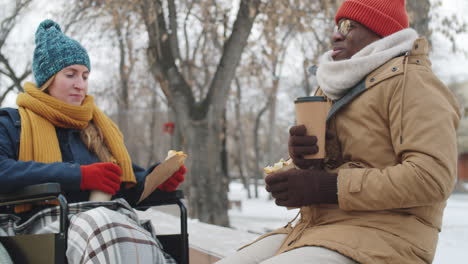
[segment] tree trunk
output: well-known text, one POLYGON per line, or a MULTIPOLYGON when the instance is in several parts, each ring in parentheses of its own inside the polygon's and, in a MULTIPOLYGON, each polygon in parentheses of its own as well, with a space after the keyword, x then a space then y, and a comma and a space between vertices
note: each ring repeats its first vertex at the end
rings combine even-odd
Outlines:
POLYGON ((250 177, 244 174, 245 154, 246 151, 245 146, 245 138, 244 131, 242 126, 241 117, 241 110, 240 105, 241 107, 242 98, 241 87, 238 79, 236 78, 236 91, 235 114, 235 119, 236 123, 235 136, 234 136, 237 140, 236 144, 237 148, 238 164, 239 174, 242 182, 247 192, 247 198, 252 198, 250 187, 250 177))
MULTIPOLYGON (((151 116, 151 120, 149 120, 149 135, 150 135, 148 139, 149 143, 149 148, 148 157, 146 165, 147 167, 152 165, 152 164, 156 159, 155 150, 156 140, 155 136, 157 132, 156 128, 156 121, 158 117, 158 112, 155 107, 154 109, 149 116, 151 116)), ((151 102, 153 106, 156 106, 157 102, 157 97, 155 92, 154 94, 152 94, 151 102)))
MULTIPOLYGON (((225 109, 223 114, 222 125, 221 123, 222 130, 220 134, 222 144, 221 147, 221 151, 220 156, 223 174, 227 179, 228 183, 229 181, 229 165, 228 160, 227 139, 227 126, 226 113, 226 109, 225 109)), ((229 190, 228 188, 227 191, 229 190)))
POLYGON ((266 159, 265 161, 269 164, 275 162, 273 159, 273 152, 272 148, 274 148, 275 133, 277 129, 276 126, 276 118, 277 98, 282 70, 289 40, 290 40, 296 24, 283 25, 288 27, 285 33, 277 43, 277 35, 279 35, 275 32, 270 35, 270 39, 267 41, 272 47, 271 52, 268 57, 272 65, 271 66, 272 71, 271 71, 273 78, 272 83, 271 90, 268 96, 269 111, 268 120, 268 124, 266 152, 266 159))
POLYGON ((228 201, 226 189, 227 183, 225 178, 220 175, 223 175, 222 167, 219 156, 221 152, 221 139, 219 135, 222 130, 219 120, 212 119, 213 114, 210 110, 209 117, 205 120, 195 121, 189 119, 190 129, 185 130, 188 144, 187 147, 190 158, 187 165, 190 169, 189 184, 190 201, 189 205, 192 218, 200 219, 200 221, 219 225, 228 226, 229 222, 227 211, 227 201, 228 201))
MULTIPOLYGON (((129 69, 133 68, 127 64, 127 51, 125 43, 125 37, 122 30, 124 21, 117 11, 112 12, 114 30, 116 34, 118 43, 119 53, 119 73, 120 81, 119 79, 120 88, 118 100, 118 120, 117 120, 119 128, 122 132, 126 139, 128 145, 132 145, 127 141, 131 138, 129 134, 129 95, 128 86, 130 73, 129 69)), ((132 52, 130 49, 128 52, 132 52)))
POLYGON ((170 122, 176 124, 174 128, 173 134, 171 136, 170 145, 171 149, 176 150, 180 150, 184 148, 184 142, 183 138, 182 129, 177 124, 181 123, 177 121, 177 116, 173 110, 169 108, 168 115, 168 122, 170 122))
POLYGON ((262 168, 260 166, 261 157, 260 156, 260 149, 259 134, 259 130, 261 122, 261 118, 268 108, 270 103, 269 104, 269 100, 264 107, 260 110, 256 118, 255 123, 253 134, 254 134, 254 140, 255 156, 255 160, 254 164, 255 164, 254 184, 254 188, 255 198, 259 198, 258 189, 258 183, 261 178, 262 178, 263 172, 262 168))
POLYGON ((313 75, 315 75, 316 68, 315 64, 314 66, 308 66, 307 62, 306 64, 306 58, 303 63, 303 68, 302 66, 303 72, 303 85, 304 95, 307 96, 311 95, 312 91, 312 86, 309 79, 312 74, 310 71, 311 67, 315 67, 313 68, 312 68, 314 72, 313 75))
MULTIPOLYGON (((164 10, 161 0, 144 0, 141 9, 149 37, 149 45, 148 49, 151 71, 155 79, 159 81, 171 107, 176 116, 176 127, 180 127, 184 135, 186 151, 188 153, 187 166, 189 173, 187 179, 190 216, 204 222, 225 226, 229 226, 227 192, 228 180, 222 169, 220 156, 222 143, 222 122, 231 83, 253 25, 254 20, 258 13, 259 0, 241 0, 239 10, 230 36, 225 42, 222 55, 205 98, 197 103, 191 87, 184 78, 175 59, 177 55, 173 46, 178 44, 177 36, 172 34, 171 28, 176 28, 177 18, 169 17, 170 27, 166 26, 164 10)), ((175 4, 169 3, 169 9, 175 8, 175 4)), ((177 12, 169 12, 169 16, 175 16, 177 12)))
POLYGON ((430 18, 429 13, 431 8, 431 4, 430 0, 420 0, 414 1, 406 1, 407 3, 406 7, 410 18, 410 26, 416 30, 420 35, 430 39, 431 34, 431 30, 429 28, 430 18))
POLYGON ((267 158, 266 160, 267 164, 270 164, 274 162, 273 159, 273 152, 272 148, 274 144, 273 143, 275 138, 276 124, 276 115, 277 95, 280 82, 279 81, 279 77, 275 76, 273 82, 271 94, 269 100, 269 106, 268 125, 269 129, 267 132, 267 144, 266 153, 267 158))

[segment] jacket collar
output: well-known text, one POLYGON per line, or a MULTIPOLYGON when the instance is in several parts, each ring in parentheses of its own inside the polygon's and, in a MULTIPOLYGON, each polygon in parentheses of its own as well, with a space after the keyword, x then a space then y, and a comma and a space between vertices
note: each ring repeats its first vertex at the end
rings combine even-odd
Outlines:
POLYGON ((404 73, 404 59, 406 55, 408 58, 408 64, 413 64, 420 65, 426 67, 431 67, 431 63, 428 58, 429 48, 428 42, 426 38, 418 38, 413 44, 412 48, 410 52, 401 56, 395 58, 389 61, 368 75, 365 79, 365 85, 367 89, 371 88, 382 81, 404 73))
POLYGON ((408 57, 407 64, 413 64, 420 65, 424 67, 431 67, 431 64, 428 58, 429 48, 428 41, 424 38, 418 38, 413 44, 411 51, 395 58, 389 61, 368 75, 365 79, 361 81, 352 88, 342 97, 339 100, 335 101, 331 108, 327 117, 328 122, 338 111, 351 102, 359 95, 383 81, 398 75, 404 74, 405 61, 405 57, 408 57))

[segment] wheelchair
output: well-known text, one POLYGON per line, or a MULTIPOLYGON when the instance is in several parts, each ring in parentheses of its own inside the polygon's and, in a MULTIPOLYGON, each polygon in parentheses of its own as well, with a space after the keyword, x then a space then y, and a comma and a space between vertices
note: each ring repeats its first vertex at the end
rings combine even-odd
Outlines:
MULTIPOLYGON (((49 234, 20 235, 7 237, 0 237, 0 241, 9 253, 14 263, 34 264, 49 263, 67 263, 66 256, 68 221, 68 204, 66 199, 61 193, 60 183, 46 183, 44 184, 32 185, 16 191, 8 193, 0 193, 0 207, 5 206, 10 206, 40 201, 58 200, 60 208, 59 233, 49 234)), ((177 204, 180 210, 180 234, 158 235, 156 236, 163 246, 165 252, 169 253, 178 263, 185 264, 189 264, 189 254, 187 224, 187 211, 185 206, 182 201, 184 197, 183 192, 179 190, 172 192, 165 192, 157 190, 133 209, 144 210, 152 206, 170 205, 177 204)))

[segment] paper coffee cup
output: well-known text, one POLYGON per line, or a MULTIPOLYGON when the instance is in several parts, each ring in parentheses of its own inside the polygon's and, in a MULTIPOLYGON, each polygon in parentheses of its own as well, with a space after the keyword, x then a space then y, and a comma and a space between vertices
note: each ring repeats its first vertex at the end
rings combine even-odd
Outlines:
POLYGON ((319 149, 318 153, 311 155, 305 155, 304 158, 307 159, 325 159, 325 143, 326 123, 326 119, 328 114, 329 108, 329 104, 323 96, 309 96, 307 97, 300 97, 295 100, 296 121, 298 125, 305 125, 307 131, 307 135, 313 136, 317 136, 317 144, 319 149))
POLYGON ((100 202, 110 201, 112 196, 112 194, 109 194, 105 192, 98 190, 93 190, 91 191, 90 192, 89 201, 102 201, 100 202))

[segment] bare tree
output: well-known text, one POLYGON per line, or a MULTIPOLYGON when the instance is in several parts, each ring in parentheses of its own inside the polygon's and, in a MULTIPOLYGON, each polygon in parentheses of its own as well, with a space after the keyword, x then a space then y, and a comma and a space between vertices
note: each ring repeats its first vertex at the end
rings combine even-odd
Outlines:
POLYGON ((76 8, 72 9, 67 18, 67 22, 65 26, 65 30, 71 29, 75 26, 92 25, 98 24, 107 35, 114 38, 118 49, 118 88, 115 90, 117 94, 117 122, 122 133, 127 136, 129 133, 130 122, 129 117, 131 110, 130 94, 130 89, 135 87, 130 85, 131 76, 136 64, 137 57, 133 42, 134 32, 138 32, 141 21, 140 17, 135 15, 135 5, 132 1, 116 0, 91 0, 81 1, 75 1, 76 8))
POLYGON ((245 133, 243 125, 241 120, 242 116, 241 112, 242 94, 242 88, 238 77, 235 80, 236 94, 234 102, 235 121, 234 126, 234 142, 237 142, 235 149, 236 153, 237 154, 233 155, 239 171, 239 177, 240 177, 244 187, 246 189, 248 198, 252 198, 250 187, 250 177, 245 172, 245 163, 246 157, 245 153, 246 149, 245 138, 245 133))
MULTIPOLYGON (((157 90, 159 86, 148 73, 148 69, 145 50, 139 42, 134 40, 145 39, 145 29, 139 11, 138 1, 108 0, 76 0, 74 8, 64 15, 65 19, 64 26, 65 30, 72 31, 76 35, 87 36, 82 30, 91 26, 100 32, 98 41, 106 43, 107 50, 115 51, 115 56, 111 56, 107 60, 117 62, 107 70, 109 79, 101 97, 115 98, 118 104, 112 104, 116 114, 112 115, 125 137, 125 141, 130 154, 135 162, 141 165, 151 165, 157 160, 163 159, 169 146, 160 142, 164 137, 158 137, 157 132, 162 133, 163 120, 166 120, 165 105, 157 90), (137 127, 142 129, 131 129, 137 127), (163 107, 158 106, 162 103, 163 107)), ((99 43, 94 40, 93 43, 99 43)))
MULTIPOLYGON (((252 72, 248 78, 258 79, 259 89, 264 94, 258 98, 265 98, 264 102, 256 100, 256 104, 263 105, 258 109, 252 130, 254 151, 255 169, 252 173, 254 176, 255 196, 258 197, 258 180, 262 179, 263 167, 284 157, 284 153, 277 152, 285 143, 278 139, 283 137, 285 130, 280 130, 277 121, 277 97, 281 86, 282 72, 283 68, 289 66, 285 58, 290 54, 304 53, 303 69, 307 74, 304 78, 308 85, 308 73, 310 57, 315 60, 326 50, 330 48, 329 36, 333 26, 331 10, 336 8, 336 3, 332 1, 320 1, 312 3, 308 1, 293 0, 269 1, 262 10, 263 17, 257 21, 262 33, 259 38, 251 40, 252 44, 249 47, 249 56, 248 63, 242 64, 242 72, 252 72), (264 114, 268 114, 266 118, 262 118, 264 114), (295 47, 300 46, 300 51, 295 47), (265 133, 265 137, 259 134, 265 133)), ((295 88, 287 86, 283 88, 294 93, 295 88)))
POLYGON ((26 9, 32 0, 14 0, 12 4, 11 12, 6 14, 2 13, 0 24, 0 80, 2 75, 8 79, 8 83, 6 88, 0 88, 0 105, 2 104, 8 94, 13 91, 19 92, 23 90, 21 83, 23 81, 31 74, 30 63, 27 63, 25 69, 21 73, 16 71, 12 64, 13 59, 6 54, 2 53, 2 49, 6 42, 10 33, 20 19, 18 18, 21 16, 21 12, 26 9), (5 14, 5 17, 2 15, 5 14))
POLYGON ((431 18, 429 15, 431 8, 431 0, 419 0, 417 1, 407 1, 406 5, 411 24, 411 27, 415 29, 421 36, 425 36, 428 38, 430 37, 431 33, 429 25, 431 18))
POLYGON ((228 181, 221 168, 220 156, 221 150, 222 121, 229 89, 244 48, 258 12, 260 0, 241 0, 237 16, 232 28, 232 32, 222 45, 222 53, 217 67, 212 75, 209 86, 197 92, 183 75, 178 52, 179 46, 177 18, 177 10, 174 0, 167 1, 167 12, 160 0, 143 0, 142 5, 142 11, 149 38, 149 47, 148 52, 151 58, 152 65, 151 70, 155 79, 159 81, 169 102, 171 109, 175 113, 177 126, 184 131, 185 142, 184 147, 190 156, 188 163, 190 168, 189 187, 189 207, 191 216, 205 222, 228 226, 229 224, 227 213, 227 189, 228 181), (165 23, 168 16, 169 24, 165 23))
POLYGON ((466 34, 468 31, 468 23, 461 18, 454 14, 444 15, 438 14, 437 11, 442 4, 441 0, 420 0, 416 1, 407 1, 407 8, 410 20, 410 26, 416 30, 420 35, 426 37, 431 42, 433 32, 440 32, 444 37, 450 41, 453 52, 460 52, 467 55, 467 50, 457 45, 456 36, 460 34, 466 34), (429 27, 432 21, 435 21, 434 28, 429 27))
POLYGON ((118 44, 119 50, 119 61, 120 89, 118 104, 118 123, 124 134, 124 135, 129 133, 129 113, 130 105, 129 88, 130 76, 134 68, 135 63, 135 59, 133 55, 133 43, 131 35, 132 30, 138 26, 132 19, 131 13, 127 11, 130 8, 122 8, 123 3, 115 4, 115 0, 110 6, 110 12, 112 16, 112 24, 118 44))
MULTIPOLYGON (((282 2, 280 1, 272 1, 267 5, 264 12, 266 16, 263 21, 265 29, 263 30, 266 43, 263 47, 263 53, 265 56, 265 65, 272 77, 271 80, 271 88, 268 96, 267 105, 269 113, 268 120, 269 128, 269 132, 267 136, 267 141, 272 143, 275 136, 277 96, 281 78, 284 61, 289 42, 298 23, 297 14, 294 14, 295 6, 290 5, 289 1, 282 2), (283 16, 281 15, 285 10, 288 15, 283 16)), ((270 163, 274 162, 271 149, 273 144, 267 144, 268 147, 266 151, 266 161, 270 163)))

